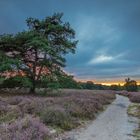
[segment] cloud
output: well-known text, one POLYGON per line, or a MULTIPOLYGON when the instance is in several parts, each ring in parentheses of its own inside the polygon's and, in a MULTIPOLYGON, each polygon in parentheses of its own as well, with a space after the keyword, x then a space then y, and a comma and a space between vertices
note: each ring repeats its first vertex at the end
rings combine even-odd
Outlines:
POLYGON ((114 46, 114 44, 115 44, 121 40, 122 35, 118 27, 113 24, 112 20, 106 17, 98 17, 81 13, 81 14, 76 15, 76 19, 74 23, 74 24, 76 31, 76 37, 79 41, 76 51, 76 55, 75 56, 69 55, 67 58, 68 65, 66 66, 70 67, 75 65, 79 66, 83 65, 83 66, 87 65, 87 64, 92 57, 92 59, 96 56, 100 56, 102 57, 98 59, 105 59, 104 61, 106 60, 108 56, 111 57, 112 53, 109 55, 107 55, 110 50, 116 50, 111 48, 115 47, 114 46))
POLYGON ((123 57, 128 53, 121 53, 114 56, 108 55, 104 53, 106 52, 101 51, 102 54, 100 55, 96 55, 98 56, 94 57, 90 60, 89 60, 88 64, 90 65, 97 64, 105 64, 111 62, 115 62, 113 63, 117 62, 121 63, 124 62, 123 57))
POLYGON ((90 64, 95 64, 102 63, 109 62, 115 59, 111 56, 110 56, 101 55, 97 57, 92 59, 87 63, 90 64))
POLYGON ((101 42, 105 45, 113 42, 114 43, 120 39, 121 37, 121 33, 117 27, 118 26, 113 26, 113 25, 112 21, 108 18, 102 17, 95 17, 87 15, 78 15, 77 18, 76 25, 76 29, 77 37, 81 46, 85 46, 88 42, 88 45, 91 41, 92 43, 98 41, 96 40, 103 41, 101 42))

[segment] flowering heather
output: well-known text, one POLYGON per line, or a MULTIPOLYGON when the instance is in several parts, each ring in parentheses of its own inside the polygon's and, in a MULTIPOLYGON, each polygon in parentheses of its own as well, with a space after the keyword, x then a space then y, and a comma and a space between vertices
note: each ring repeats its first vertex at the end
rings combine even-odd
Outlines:
POLYGON ((130 101, 137 103, 140 103, 140 92, 136 92, 134 93, 130 93, 129 97, 130 101))
POLYGON ((53 108, 49 108, 45 110, 41 113, 41 119, 42 119, 44 123, 49 125, 58 127, 64 130, 69 130, 76 127, 76 124, 74 120, 70 115, 68 112, 67 112, 62 108, 55 107, 53 108))
POLYGON ((97 112, 103 109, 104 105, 111 103, 115 98, 115 94, 110 91, 103 91, 81 90, 70 90, 67 89, 63 90, 59 90, 58 95, 55 93, 50 93, 45 97, 29 95, 22 95, 22 94, 14 96, 6 96, 0 97, 0 140, 28 140, 32 139, 37 140, 46 140, 50 135, 49 130, 47 126, 55 128, 57 127, 63 130, 69 130, 74 128, 80 125, 80 121, 84 119, 88 120, 95 118, 97 112))
POLYGON ((15 121, 14 123, 8 124, 4 124, 0 125, 0 136, 1 140, 33 140, 31 139, 36 140, 40 140, 47 139, 49 136, 49 129, 42 123, 38 120, 39 119, 34 118, 27 116, 29 117, 24 118, 20 120, 15 121))
POLYGON ((140 92, 131 92, 123 91, 119 91, 121 92, 117 92, 117 94, 129 97, 130 101, 136 103, 140 103, 140 92))
POLYGON ((0 101, 0 115, 4 113, 8 112, 9 108, 8 104, 5 102, 1 100, 0 101))

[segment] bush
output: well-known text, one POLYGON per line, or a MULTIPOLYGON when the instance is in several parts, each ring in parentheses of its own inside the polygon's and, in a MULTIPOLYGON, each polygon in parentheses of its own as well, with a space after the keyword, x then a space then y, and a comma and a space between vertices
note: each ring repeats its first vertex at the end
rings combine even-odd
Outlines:
POLYGON ((129 98, 131 102, 138 103, 140 103, 140 92, 131 92, 123 91, 119 91, 121 92, 117 92, 117 94, 125 96, 129 98))
POLYGON ((67 105, 66 109, 66 113, 67 111, 71 116, 82 119, 93 119, 95 116, 96 111, 97 113, 97 109, 94 107, 90 105, 92 104, 88 105, 87 103, 87 105, 83 104, 83 106, 81 105, 79 105, 75 103, 70 103, 72 104, 67 105))
POLYGON ((8 112, 9 108, 9 107, 5 102, 1 101, 0 102, 0 115, 2 115, 4 113, 8 112))
MULTIPOLYGON (((47 134, 47 139, 48 137, 48 131, 45 131, 46 127, 37 119, 39 117, 45 125, 58 128, 63 131, 64 130, 70 130, 73 128, 77 127, 83 119, 88 120, 93 119, 96 115, 97 112, 103 109, 103 106, 107 104, 112 102, 115 98, 115 94, 110 91, 103 91, 81 90, 71 90, 66 89, 64 90, 59 90, 60 92, 59 93, 56 89, 55 91, 47 92, 47 97, 34 96, 30 95, 18 96, 5 96, 0 98, 0 139, 5 140, 13 140, 11 139, 20 140, 27 140, 31 139, 40 140, 44 139, 44 135, 47 134), (28 117, 26 116, 33 116, 37 118, 28 117), (43 135, 41 129, 43 129, 43 135), (6 130, 7 132, 4 131, 6 130)), ((45 89, 40 89, 43 90, 45 89)))
POLYGON ((0 125, 0 136, 1 140, 45 140, 50 137, 49 133, 49 129, 37 119, 30 117, 26 117, 21 120, 17 120, 16 122, 9 124, 11 125, 7 124, 4 124, 0 125))
POLYGON ((6 79, 0 84, 0 88, 8 88, 23 87, 31 87, 32 85, 32 84, 28 78, 20 76, 14 76, 16 77, 11 77, 7 79, 6 79))
POLYGON ((83 101, 83 99, 73 99, 73 103, 70 104, 67 108, 67 110, 69 110, 71 114, 75 117, 77 117, 83 119, 91 119, 95 118, 95 115, 98 111, 103 109, 103 106, 99 103, 101 102, 96 102, 98 101, 91 99, 93 98, 89 99, 86 99, 86 97, 83 101))
POLYGON ((59 97, 64 95, 61 93, 62 92, 56 89, 52 90, 53 89, 46 89, 48 90, 41 91, 38 93, 37 94, 38 96, 47 97, 59 97))
POLYGON ((22 103, 22 100, 23 98, 19 96, 15 96, 7 99, 7 103, 11 105, 18 105, 21 101, 22 103))
POLYGON ((20 109, 23 115, 26 114, 38 114, 42 109, 46 107, 46 106, 43 99, 36 98, 30 97, 32 98, 25 98, 25 97, 21 100, 23 101, 19 103, 18 106, 20 109))
POLYGON ((19 114, 13 111, 12 111, 10 112, 9 112, 5 114, 0 115, 0 124, 6 122, 11 122, 18 118, 19 115, 17 115, 19 114))
POLYGON ((129 96, 130 101, 136 103, 140 103, 140 93, 135 94, 137 93, 133 93, 130 95, 129 96))
POLYGON ((72 119, 70 115, 63 110, 59 109, 55 109, 49 108, 51 109, 47 109, 42 112, 40 118, 41 116, 41 118, 45 124, 53 126, 56 126, 60 128, 65 130, 69 130, 75 127, 73 121, 72 123, 72 119))

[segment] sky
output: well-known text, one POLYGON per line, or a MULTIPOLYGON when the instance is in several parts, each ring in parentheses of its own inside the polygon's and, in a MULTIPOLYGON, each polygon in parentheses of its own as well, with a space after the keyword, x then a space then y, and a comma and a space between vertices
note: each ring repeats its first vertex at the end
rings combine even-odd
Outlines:
POLYGON ((0 0, 0 34, 7 33, 14 33, 22 31, 27 28, 25 20, 26 18, 31 17, 42 19, 53 14, 55 12, 63 12, 64 14, 63 21, 69 22, 76 32, 76 40, 79 40, 75 54, 70 54, 66 56, 67 60, 67 65, 64 70, 73 75, 80 80, 92 80, 96 82, 124 81, 125 77, 129 77, 136 80, 140 80, 140 0, 0 0))

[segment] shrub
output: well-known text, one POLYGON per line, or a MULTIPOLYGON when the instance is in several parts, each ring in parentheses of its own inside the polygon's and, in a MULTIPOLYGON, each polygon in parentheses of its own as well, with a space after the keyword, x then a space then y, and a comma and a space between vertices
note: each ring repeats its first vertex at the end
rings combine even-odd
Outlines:
POLYGON ((11 105, 17 105, 21 102, 22 102, 23 97, 17 96, 15 96, 7 99, 7 103, 11 105))
POLYGON ((82 119, 93 119, 95 116, 96 111, 97 113, 97 109, 96 108, 92 106, 87 104, 88 105, 83 104, 83 106, 79 105, 75 103, 72 103, 66 106, 66 112, 68 112, 71 116, 82 119))
POLYGON ((0 115, 1 115, 8 112, 9 111, 9 107, 7 103, 1 100, 0 101, 0 115))
MULTIPOLYGON (((99 104, 101 103, 94 100, 90 99, 78 99, 74 101, 75 105, 71 110, 71 113, 75 116, 77 116, 83 119, 92 119, 94 118, 96 113, 103 108, 101 104, 99 104)), ((70 109, 69 107, 68 111, 70 109)))
POLYGON ((31 87, 32 86, 31 82, 28 78, 21 76, 13 76, 15 77, 11 77, 9 78, 4 80, 3 83, 0 84, 0 87, 3 88, 8 88, 23 87, 31 87))
POLYGON ((131 102, 138 103, 140 103, 140 92, 133 92, 121 91, 122 92, 117 92, 117 94, 125 96, 129 98, 131 102))
POLYGON ((45 97, 59 97, 65 95, 63 94, 58 90, 45 90, 43 91, 39 91, 41 92, 37 93, 37 95, 45 97))
POLYGON ((29 98, 25 98, 25 97, 21 100, 23 101, 19 103, 18 106, 20 109, 23 115, 27 113, 28 114, 35 114, 39 113, 42 109, 46 107, 43 99, 35 98, 31 97, 29 98))
POLYGON ((129 98, 131 102, 140 103, 140 93, 131 93, 129 96, 129 98))
POLYGON ((0 116, 0 124, 6 122, 10 122, 14 120, 18 117, 18 115, 13 113, 14 112, 9 112, 11 113, 4 114, 0 116))
POLYGON ((51 109, 47 109, 42 112, 40 118, 41 116, 41 118, 45 124, 53 126, 56 126, 60 128, 65 130, 69 130, 75 127, 73 121, 72 123, 72 119, 70 115, 63 110, 56 108, 58 109, 54 109, 50 108, 51 109))
POLYGON ((49 135, 48 131, 45 131, 46 129, 45 125, 44 125, 37 119, 31 117, 27 117, 25 116, 30 116, 39 117, 42 121, 44 123, 48 126, 53 126, 51 127, 59 128, 62 130, 70 130, 80 125, 80 121, 83 119, 89 120, 94 118, 97 112, 103 109, 103 105, 105 105, 112 102, 115 98, 115 94, 110 91, 103 91, 81 90, 70 90, 64 89, 66 90, 58 90, 61 92, 54 91, 56 92, 48 92, 47 95, 49 97, 40 97, 29 95, 19 96, 15 96, 1 97, 0 100, 0 139, 5 140, 9 140, 13 139, 18 140, 23 140, 36 139, 40 140, 44 139, 44 136, 47 132, 47 136, 49 135), (44 129, 43 134, 42 135, 42 131, 40 135, 40 129, 44 129), (21 120, 18 119, 20 118, 21 120), (36 137, 38 138, 33 138, 36 137))
POLYGON ((7 124, 4 124, 0 125, 0 136, 1 140, 45 140, 50 137, 49 133, 49 129, 37 119, 33 118, 28 116, 28 117, 21 119, 23 120, 17 120, 16 122, 9 124, 11 125, 7 124))

